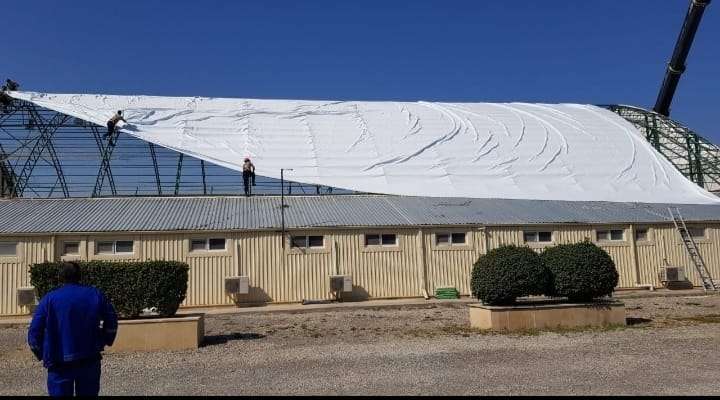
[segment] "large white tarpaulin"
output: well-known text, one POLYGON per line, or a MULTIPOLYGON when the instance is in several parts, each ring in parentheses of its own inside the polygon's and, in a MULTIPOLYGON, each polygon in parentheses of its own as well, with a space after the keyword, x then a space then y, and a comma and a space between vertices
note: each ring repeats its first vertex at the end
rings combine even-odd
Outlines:
POLYGON ((11 96, 103 126, 118 109, 123 111, 128 124, 119 123, 121 132, 235 170, 241 170, 244 157, 252 158, 258 175, 279 178, 281 168, 292 168, 285 178, 299 182, 329 186, 364 192, 422 196, 561 200, 593 200, 660 203, 719 203, 720 199, 687 180, 647 142, 633 125, 608 110, 594 106, 572 104, 479 103, 325 101, 267 100, 185 97, 130 96, 12 92, 11 96))

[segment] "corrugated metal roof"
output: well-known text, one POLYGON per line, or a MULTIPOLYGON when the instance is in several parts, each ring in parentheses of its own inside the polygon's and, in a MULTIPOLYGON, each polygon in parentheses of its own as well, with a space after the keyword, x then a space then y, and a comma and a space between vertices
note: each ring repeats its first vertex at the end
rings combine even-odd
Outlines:
MULTIPOLYGON (((477 224, 500 225, 563 223, 644 223, 669 221, 667 204, 485 199, 440 198, 363 195, 340 195, 336 196, 286 196, 286 228, 333 227, 451 225, 477 224)), ((253 197, 100 198, 90 199, 21 199, 0 201, 0 233, 88 232, 219 230, 250 230, 281 228, 280 197, 253 197)), ((677 205, 687 221, 720 221, 720 205, 677 205)))

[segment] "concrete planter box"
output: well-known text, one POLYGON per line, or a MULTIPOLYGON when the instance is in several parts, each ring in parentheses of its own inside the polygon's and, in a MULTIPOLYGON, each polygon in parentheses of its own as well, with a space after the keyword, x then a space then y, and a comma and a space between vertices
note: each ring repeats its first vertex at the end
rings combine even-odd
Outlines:
POLYGON ((204 315, 193 315, 180 317, 125 320, 119 321, 118 333, 113 346, 106 348, 106 352, 112 353, 142 351, 162 351, 175 350, 196 349, 201 345, 204 335, 204 315))
POLYGON ((625 325, 625 305, 620 302, 605 302, 572 304, 556 302, 537 302, 510 306, 487 306, 480 304, 469 304, 470 322, 473 328, 511 331, 537 329, 589 327, 593 327, 613 325, 625 325))

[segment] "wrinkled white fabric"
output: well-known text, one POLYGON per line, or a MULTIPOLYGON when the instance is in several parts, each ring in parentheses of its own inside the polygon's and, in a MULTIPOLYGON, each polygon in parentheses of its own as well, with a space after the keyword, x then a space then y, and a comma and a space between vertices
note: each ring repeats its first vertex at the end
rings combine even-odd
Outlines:
POLYGON ((49 94, 29 92, 10 92, 11 96, 103 126, 117 110, 122 110, 128 124, 117 125, 126 134, 241 172, 244 157, 252 158, 258 175, 279 178, 281 168, 292 168, 285 177, 293 181, 330 186, 364 192, 420 196, 673 203, 720 203, 720 199, 689 181, 646 141, 633 125, 608 110, 594 106, 573 104, 385 102, 266 100, 216 98, 94 95, 90 94, 49 94))

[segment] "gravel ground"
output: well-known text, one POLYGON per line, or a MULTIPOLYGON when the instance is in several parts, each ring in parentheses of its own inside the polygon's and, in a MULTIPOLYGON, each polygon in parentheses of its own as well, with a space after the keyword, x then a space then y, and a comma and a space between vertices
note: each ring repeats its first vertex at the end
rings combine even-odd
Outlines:
MULTIPOLYGON (((632 299, 625 299, 630 326, 625 328, 579 331, 527 332, 520 334, 481 333, 468 328, 468 312, 464 306, 433 305, 423 308, 383 309, 379 310, 349 309, 330 312, 209 315, 206 320, 206 345, 196 351, 107 355, 104 360, 102 394, 176 394, 181 395, 262 394, 408 394, 413 395, 462 394, 649 394, 720 395, 720 296, 693 296, 632 299)), ((26 327, 7 327, 0 330, 0 395, 45 395, 45 372, 25 346, 26 327)))

